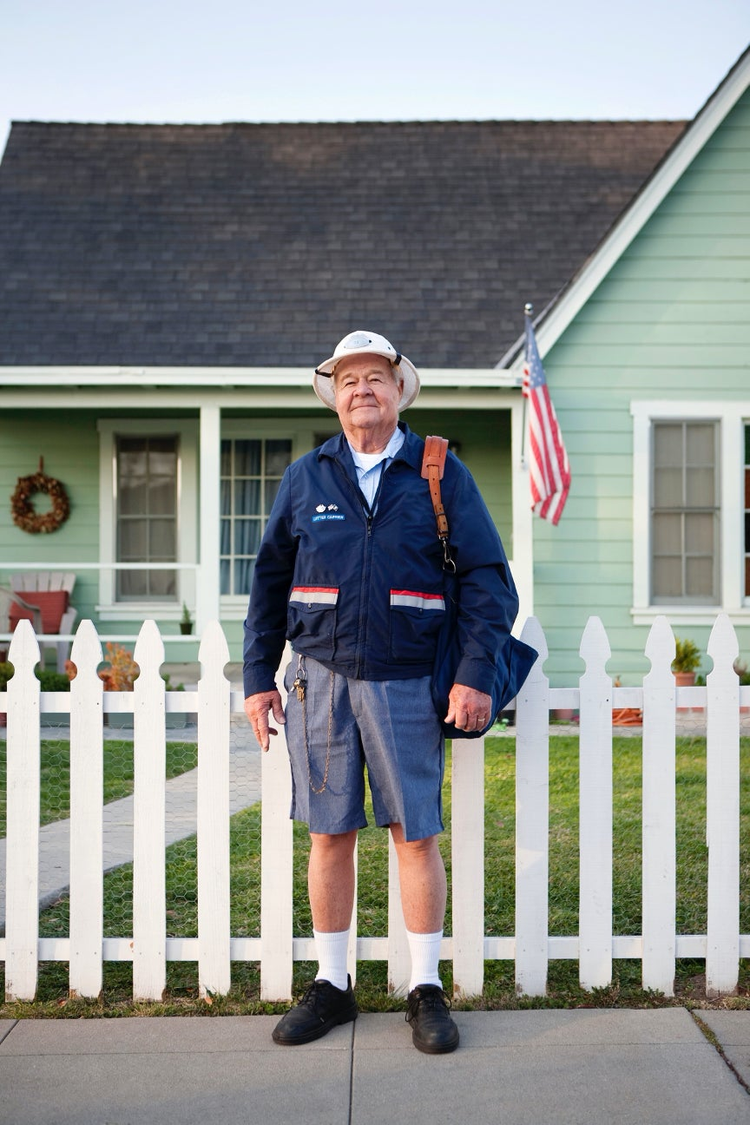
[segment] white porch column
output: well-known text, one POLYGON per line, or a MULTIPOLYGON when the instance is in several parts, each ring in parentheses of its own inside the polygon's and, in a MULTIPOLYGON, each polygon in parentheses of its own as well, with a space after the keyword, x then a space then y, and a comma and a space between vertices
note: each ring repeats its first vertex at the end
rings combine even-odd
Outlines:
POLYGON ((199 536, 200 566, 197 574, 196 595, 196 633, 201 636, 209 620, 220 620, 220 457, 221 411, 219 405, 207 405, 200 408, 199 469, 200 528, 199 536))
POLYGON ((534 614, 533 561, 533 515, 530 503, 530 487, 528 461, 524 459, 524 440, 525 414, 523 397, 519 394, 513 401, 511 412, 512 501, 512 546, 511 551, 512 569, 519 596, 518 630, 519 635, 526 619, 534 614))

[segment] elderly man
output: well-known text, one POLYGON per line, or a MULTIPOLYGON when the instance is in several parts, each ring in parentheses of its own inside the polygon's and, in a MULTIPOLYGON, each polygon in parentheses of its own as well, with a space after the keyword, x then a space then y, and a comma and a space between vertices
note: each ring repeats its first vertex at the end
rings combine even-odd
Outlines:
POLYGON ((427 1053, 453 1052, 460 1038, 437 972, 446 901, 446 875, 436 839, 443 827, 441 797, 444 761, 443 718, 469 733, 483 728, 490 719, 493 672, 517 613, 517 597, 500 539, 469 472, 450 454, 442 484, 460 590, 462 657, 446 716, 437 714, 430 694, 430 674, 443 612, 443 557, 428 488, 420 473, 424 443, 399 420, 399 411, 412 404, 419 391, 418 371, 382 335, 358 330, 347 335, 313 375, 317 397, 338 414, 343 432, 292 464, 285 474, 259 551, 245 629, 244 673, 247 716, 263 750, 269 747, 270 721, 285 725, 293 779, 292 817, 308 824, 311 837, 308 884, 319 968, 303 1000, 276 1025, 272 1038, 284 1046, 307 1043, 358 1016, 346 959, 354 896, 354 848, 358 830, 365 826, 363 769, 366 765, 376 823, 390 829, 398 857, 400 886, 412 965, 406 1016, 416 1048, 427 1053), (286 639, 294 654, 285 679, 288 695, 286 716, 274 680, 286 639))

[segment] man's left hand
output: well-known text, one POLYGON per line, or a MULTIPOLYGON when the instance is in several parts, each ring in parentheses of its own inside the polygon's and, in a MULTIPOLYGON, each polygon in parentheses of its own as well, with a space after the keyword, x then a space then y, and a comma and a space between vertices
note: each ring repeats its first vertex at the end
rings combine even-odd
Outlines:
POLYGON ((449 709, 444 721, 455 725, 458 729, 470 732, 483 729, 489 722, 491 718, 492 700, 490 696, 468 686, 456 683, 452 688, 449 694, 449 709))

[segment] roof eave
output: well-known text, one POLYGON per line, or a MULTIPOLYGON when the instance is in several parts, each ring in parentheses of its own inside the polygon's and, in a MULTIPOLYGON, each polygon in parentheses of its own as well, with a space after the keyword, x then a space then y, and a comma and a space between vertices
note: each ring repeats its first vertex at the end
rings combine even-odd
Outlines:
MULTIPOLYGON (((745 92, 750 84, 750 47, 739 59, 684 132, 675 142, 621 216, 617 219, 597 249, 534 321, 536 341, 542 358, 547 354, 631 243, 745 92)), ((498 363, 498 369, 517 370, 523 362, 524 338, 523 332, 498 363)))

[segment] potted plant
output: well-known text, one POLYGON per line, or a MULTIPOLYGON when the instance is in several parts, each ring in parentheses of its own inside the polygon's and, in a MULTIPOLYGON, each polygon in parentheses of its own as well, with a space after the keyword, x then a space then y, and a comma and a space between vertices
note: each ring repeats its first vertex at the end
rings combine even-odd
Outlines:
MULTIPOLYGON (((14 670, 13 665, 6 661, 0 661, 0 691, 5 691, 8 680, 12 677, 14 670)), ((5 726, 7 722, 6 712, 0 713, 0 726, 5 726)))
MULTIPOLYGON (((121 645, 108 642, 106 646, 107 659, 108 665, 98 672, 99 678, 104 682, 104 691, 133 691, 134 682, 140 671, 132 653, 121 645)), ((132 712, 112 712, 105 716, 105 721, 112 727, 133 727, 133 721, 132 712)))
POLYGON ((696 671, 700 664, 700 651, 693 641, 676 638, 676 644, 675 657, 672 663, 672 670, 675 676, 677 686, 691 686, 695 683, 696 671))
POLYGON ((193 622, 187 606, 183 601, 182 614, 179 624, 181 634, 186 635, 191 635, 193 627, 193 622))

